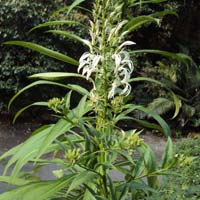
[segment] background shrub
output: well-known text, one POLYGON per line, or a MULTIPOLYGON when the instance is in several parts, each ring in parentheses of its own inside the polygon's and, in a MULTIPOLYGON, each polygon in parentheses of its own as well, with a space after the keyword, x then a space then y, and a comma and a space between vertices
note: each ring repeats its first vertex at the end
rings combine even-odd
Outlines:
MULTIPOLYGON (((38 24, 49 20, 52 13, 66 4, 70 4, 74 1, 54 0, 42 1, 36 0, 32 1, 24 0, 20 1, 4 0, 0 0, 0 4, 1 8, 0 13, 0 74, 0 110, 5 110, 10 97, 29 82, 27 76, 35 73, 49 71, 75 71, 75 68, 55 60, 39 54, 30 50, 22 48, 2 45, 2 42, 15 39, 34 42, 67 54, 78 59, 84 50, 78 44, 60 36, 45 33, 46 28, 37 30, 30 33, 28 31, 33 27, 38 24)), ((148 14, 165 9, 174 10, 178 13, 179 17, 171 15, 165 16, 161 22, 160 26, 153 24, 144 27, 130 36, 130 40, 134 40, 137 44, 134 48, 143 49, 157 49, 175 52, 182 52, 191 56, 198 65, 200 65, 199 54, 199 41, 198 10, 200 7, 200 3, 195 2, 195 0, 171 0, 160 4, 144 5, 140 8, 130 10, 124 14, 131 16, 137 16, 143 14, 148 14)), ((174 61, 165 59, 162 56, 150 54, 152 55, 138 55, 133 58, 135 65, 135 70, 133 76, 141 75, 155 78, 169 84, 169 87, 184 100, 186 100, 178 117, 171 125, 180 129, 184 132, 188 128, 198 128, 200 124, 200 101, 198 97, 200 89, 200 70, 191 66, 187 67, 174 61)), ((168 119, 172 116, 173 110, 173 105, 172 101, 165 101, 165 105, 162 98, 168 96, 165 90, 157 86, 145 83, 141 83, 133 86, 135 90, 133 101, 140 104, 147 105, 156 99, 153 105, 158 111, 168 119)), ((36 101, 39 93, 41 100, 41 96, 46 99, 52 96, 60 96, 61 90, 46 87, 42 87, 42 91, 34 90, 25 94, 31 102, 36 101)), ((87 22, 87 15, 85 11, 79 9, 72 12, 67 19, 76 19, 83 23, 87 22)), ((83 38, 87 38, 84 28, 72 26, 67 26, 64 28, 75 32, 83 38)), ((66 19, 66 14, 66 12, 62 12, 51 19, 66 19)), ((85 1, 82 5, 90 10, 93 1, 85 1)), ((21 102, 22 104, 26 105, 30 102, 21 102)))
MULTIPOLYGON (((73 42, 51 34, 44 33, 45 29, 29 32, 30 29, 39 24, 49 20, 52 13, 59 8, 64 6, 65 2, 62 0, 46 0, 42 1, 36 0, 31 1, 27 0, 14 1, 12 0, 0 0, 0 51, 0 111, 4 111, 8 109, 6 107, 9 100, 17 91, 25 86, 29 81, 26 77, 32 74, 40 72, 61 71, 73 71, 74 69, 69 66, 65 66, 65 64, 56 60, 47 57, 27 49, 11 46, 2 45, 3 42, 11 40, 21 40, 33 42, 64 53, 68 52, 73 57, 78 57, 82 52, 78 45, 73 42)), ((27 96, 30 102, 22 103, 26 104, 37 100, 38 95, 42 94, 42 98, 49 98, 49 96, 55 96, 62 92, 57 89, 55 90, 51 87, 44 87, 42 92, 37 90, 26 93, 27 96)), ((79 18, 80 21, 85 19, 80 13, 74 12, 71 17, 79 18)), ((70 27, 65 27, 84 34, 84 31, 72 26, 70 27)), ((55 17, 61 19, 66 19, 64 15, 61 14, 55 17)))
POLYGON ((137 44, 136 48, 140 47, 142 49, 157 49, 179 53, 184 53, 190 56, 196 62, 186 66, 185 64, 176 62, 173 60, 164 58, 154 54, 149 54, 144 57, 143 55, 138 55, 135 58, 135 73, 148 77, 152 77, 168 85, 176 94, 182 102, 181 110, 177 118, 170 120, 173 114, 174 106, 172 101, 166 91, 158 86, 152 84, 142 83, 135 85, 134 101, 137 103, 141 102, 142 104, 150 106, 149 108, 162 115, 170 124, 172 128, 180 130, 184 133, 188 134, 189 130, 198 131, 200 124, 200 101, 199 97, 200 85, 200 71, 199 67, 200 63, 199 56, 200 50, 199 35, 200 29, 198 17, 199 18, 198 11, 200 7, 200 2, 185 0, 178 1, 176 0, 172 0, 161 4, 147 6, 143 5, 142 9, 132 10, 134 15, 151 13, 154 11, 162 10, 163 8, 173 10, 178 13, 178 17, 171 15, 165 16, 161 22, 160 27, 154 24, 144 27, 139 31, 134 33, 132 37, 137 44))

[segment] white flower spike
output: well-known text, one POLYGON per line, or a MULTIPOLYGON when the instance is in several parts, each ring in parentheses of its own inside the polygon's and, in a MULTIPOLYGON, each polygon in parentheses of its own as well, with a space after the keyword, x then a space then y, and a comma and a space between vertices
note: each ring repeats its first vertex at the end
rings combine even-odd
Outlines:
POLYGON ((122 91, 118 94, 122 95, 124 95, 126 96, 130 94, 131 90, 131 86, 129 83, 130 78, 134 68, 132 61, 130 60, 130 56, 128 52, 123 50, 123 47, 135 44, 135 43, 131 41, 127 41, 123 43, 119 46, 119 47, 115 53, 112 57, 112 58, 115 62, 115 67, 114 72, 115 78, 112 84, 110 91, 108 95, 108 99, 114 98, 115 95, 118 88, 119 86, 122 91))

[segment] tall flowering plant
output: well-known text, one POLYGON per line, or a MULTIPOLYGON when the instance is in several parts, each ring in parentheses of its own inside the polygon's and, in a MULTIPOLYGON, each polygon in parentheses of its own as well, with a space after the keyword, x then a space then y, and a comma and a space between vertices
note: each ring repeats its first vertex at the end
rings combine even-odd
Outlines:
MULTIPOLYGON (((0 158, 2 160, 10 157, 0 180, 14 186, 0 196, 0 200, 33 200, 60 199, 111 200, 146 199, 159 187, 158 175, 166 174, 167 169, 174 165, 176 160, 173 156, 171 140, 169 136, 169 128, 162 118, 142 106, 126 103, 125 99, 131 92, 131 81, 136 80, 130 78, 134 68, 128 50, 131 45, 135 45, 134 41, 127 41, 126 36, 129 32, 126 28, 128 21, 121 19, 124 2, 115 0, 96 0, 93 7, 93 15, 89 26, 90 40, 86 40, 67 32, 55 30, 54 33, 67 35, 79 41, 88 46, 88 50, 80 57, 79 62, 72 58, 33 43, 18 41, 7 42, 7 44, 14 44, 30 48, 55 58, 77 66, 77 73, 45 73, 33 75, 32 78, 38 78, 42 79, 29 85, 16 94, 10 101, 9 107, 18 95, 31 87, 42 84, 55 85, 66 88, 68 91, 65 97, 52 99, 47 102, 37 102, 24 108, 17 113, 14 120, 26 109, 34 105, 46 106, 54 111, 58 119, 56 123, 44 126, 35 131, 28 140, 5 153, 0 158), (141 110, 153 116, 168 137, 166 148, 161 164, 158 165, 154 154, 150 147, 146 144, 140 136, 141 130, 124 130, 118 125, 120 121, 124 123, 132 118, 129 114, 136 109, 141 110), (42 166, 51 165, 52 163, 57 165, 59 169, 52 171, 56 179, 46 181, 41 179, 32 178, 35 171, 42 166), (74 77, 88 81, 91 85, 90 90, 76 84, 63 84, 54 80, 68 77, 74 77), (71 92, 77 92, 82 96, 77 106, 71 108, 71 92), (33 171, 26 173, 21 168, 28 163, 33 163, 33 171), (113 176, 113 172, 121 176, 116 180, 113 176), (47 155, 53 155, 51 159, 47 159, 47 155), (11 166, 11 175, 7 175, 11 166)), ((39 25, 37 28, 52 25, 77 23, 72 21, 54 21, 39 25)), ((75 1, 71 8, 80 1, 75 1)))

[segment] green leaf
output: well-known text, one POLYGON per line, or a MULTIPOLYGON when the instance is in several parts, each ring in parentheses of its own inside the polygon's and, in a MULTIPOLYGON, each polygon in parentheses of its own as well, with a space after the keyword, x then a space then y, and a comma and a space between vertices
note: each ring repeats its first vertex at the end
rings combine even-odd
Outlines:
MULTIPOLYGON (((14 165, 13 169, 11 172, 11 181, 14 182, 17 180, 17 176, 18 176, 21 169, 24 166, 29 162, 33 162, 33 161, 36 157, 39 151, 40 146, 42 145, 45 140, 46 137, 45 137, 50 131, 53 126, 44 126, 36 130, 33 136, 23 143, 13 148, 4 154, 0 157, 0 160, 10 157, 9 161, 8 162, 5 167, 4 172, 3 174, 6 175, 9 167, 10 168, 13 164, 14 165)), ((53 145, 49 145, 49 146, 45 153, 48 153, 53 152, 61 148, 60 147, 58 144, 51 144, 53 145)))
POLYGON ((129 163, 130 164, 134 166, 135 164, 134 159, 133 161, 133 157, 128 154, 126 153, 128 152, 125 152, 118 150, 113 151, 116 152, 121 156, 126 159, 129 163))
POLYGON ((73 39, 74 40, 82 43, 85 44, 83 41, 84 41, 82 38, 76 35, 66 31, 58 30, 50 30, 45 32, 50 33, 61 35, 66 37, 70 39, 73 39))
POLYGON ((108 187, 110 188, 111 199, 113 200, 117 200, 116 192, 115 188, 114 183, 110 177, 111 176, 107 175, 107 178, 109 185, 108 187))
POLYGON ((173 98, 175 106, 175 112, 172 118, 173 120, 179 113, 180 109, 182 105, 181 101, 177 96, 176 94, 175 96, 175 93, 171 91, 169 91, 169 92, 173 98))
MULTIPOLYGON (((53 18, 62 12, 64 12, 70 9, 68 8, 71 6, 65 6, 63 7, 62 7, 54 12, 52 14, 50 17, 51 18, 53 18)), ((88 13, 92 14, 92 11, 84 7, 78 6, 76 6, 77 8, 87 12, 88 13)))
POLYGON ((29 32, 30 32, 36 29, 50 26, 61 25, 70 25, 75 24, 80 25, 80 22, 74 21, 62 20, 58 20, 60 21, 51 21, 40 24, 32 28, 29 32))
MULTIPOLYGON (((140 110, 153 117, 160 125, 162 129, 162 132, 168 137, 170 134, 170 129, 166 122, 156 113, 147 108, 144 107, 139 105, 130 104, 130 105, 127 105, 128 109, 120 113, 117 117, 113 119, 115 123, 121 120, 128 119, 130 119, 136 121, 134 118, 127 116, 127 114, 128 114, 135 110, 140 110), (132 107, 130 108, 129 108, 130 106, 132 107)), ((153 128, 154 127, 159 130, 160 130, 160 128, 154 124, 151 124, 151 126, 148 122, 142 121, 137 121, 139 122, 142 124, 153 128)), ((135 80, 139 80, 141 79, 134 78, 134 82, 135 80)), ((143 76, 142 79, 140 80, 143 80, 143 76)), ((151 80, 155 81, 154 79, 151 80)), ((157 83, 161 84, 160 82, 157 83)), ((132 78, 131 81, 133 80, 132 78)))
POLYGON ((129 32, 133 31, 138 28, 139 28, 143 25, 145 24, 155 22, 153 23, 158 23, 158 19, 155 18, 151 16, 139 16, 137 17, 131 18, 128 23, 127 23, 123 29, 123 31, 129 31, 129 32))
POLYGON ((4 174, 5 176, 7 172, 9 167, 15 163, 17 163, 16 164, 13 169, 11 175, 13 178, 13 182, 17 175, 20 170, 28 161, 33 159, 37 154, 40 147, 44 140, 46 135, 50 132, 53 126, 47 126, 47 127, 43 129, 38 133, 27 140, 23 143, 15 147, 4 154, 0 157, 0 160, 4 159, 9 156, 11 156, 11 157, 6 165, 3 175, 4 174))
POLYGON ((168 137, 168 138, 165 150, 162 158, 162 162, 161 166, 162 168, 166 168, 169 167, 173 159, 173 145, 172 141, 170 137, 168 137))
POLYGON ((90 190, 86 189, 83 197, 83 200, 89 200, 87 199, 94 200, 98 200, 95 198, 95 194, 94 193, 96 192, 93 192, 93 194, 89 191, 93 190, 90 188, 90 190))
MULTIPOLYGON (((41 157, 52 143, 53 142, 60 136, 62 135, 71 129, 74 125, 68 121, 64 119, 61 118, 52 128, 49 132, 48 135, 46 135, 45 139, 40 146, 38 150, 38 152, 37 156, 36 161, 41 157)), ((73 121, 74 117, 72 113, 69 113, 67 117, 72 121, 73 121)))
POLYGON ((174 16, 178 17, 178 15, 175 11, 171 10, 163 10, 165 11, 156 12, 150 15, 153 17, 157 17, 155 18, 159 17, 163 17, 167 15, 176 15, 174 16))
POLYGON ((139 50, 131 51, 130 54, 144 53, 157 54, 167 57, 168 57, 183 63, 187 65, 189 63, 194 63, 192 59, 192 58, 185 54, 181 53, 174 53, 166 51, 151 49, 141 49, 143 50, 139 50))
POLYGON ((135 119, 137 118, 130 117, 130 119, 134 121, 139 125, 146 128, 151 129, 158 130, 162 132, 163 132, 163 129, 161 128, 162 127, 154 123, 149 122, 145 120, 135 119))
POLYGON ((143 157, 147 179, 149 186, 154 187, 152 188, 156 188, 158 185, 158 181, 157 176, 151 176, 151 174, 157 170, 157 164, 155 156, 153 152, 149 146, 147 144, 143 143, 138 149, 139 149, 139 151, 143 157))
POLYGON ((70 91, 70 93, 69 91, 65 97, 65 107, 67 110, 70 109, 71 101, 71 95, 72 91, 70 91))
POLYGON ((14 100, 21 94, 27 90, 33 87, 40 85, 53 85, 65 88, 76 91, 77 92, 84 95, 90 94, 89 93, 86 89, 82 87, 77 85, 69 84, 67 85, 55 82, 43 80, 39 81, 37 81, 32 83, 25 87, 12 97, 8 105, 8 108, 9 110, 14 100))
POLYGON ((89 91, 82 87, 78 85, 72 84, 68 84, 67 87, 68 88, 79 93, 80 94, 89 96, 89 91))
POLYGON ((113 120, 116 124, 118 121, 126 119, 128 114, 140 107, 141 106, 137 105, 131 104, 131 107, 123 111, 113 119, 113 120))
POLYGON ((20 46, 31 49, 40 53, 56 59, 73 65, 78 66, 79 64, 80 63, 76 60, 70 57, 56 51, 54 51, 52 50, 37 44, 29 42, 19 41, 8 41, 10 42, 6 42, 3 44, 14 45, 20 46))
POLYGON ((29 78, 36 78, 46 80, 58 80, 70 77, 76 77, 86 79, 86 77, 80 74, 76 73, 59 72, 58 72, 49 72, 45 73, 40 73, 29 76, 29 78))
POLYGON ((0 176, 0 182, 6 183, 11 185, 20 186, 25 185, 31 182, 32 181, 25 180, 20 178, 16 178, 13 182, 13 178, 9 176, 0 176))
POLYGON ((144 164, 144 160, 142 156, 141 157, 138 161, 137 159, 136 166, 135 165, 134 169, 132 173, 132 176, 137 179, 137 177, 140 177, 144 171, 145 167, 144 164))
POLYGON ((78 117, 79 117, 83 116, 86 111, 86 108, 89 107, 85 104, 87 104, 87 96, 83 96, 85 97, 81 97, 83 98, 80 100, 78 105, 76 109, 78 111, 76 112, 78 117))
POLYGON ((86 183, 90 182, 94 182, 93 181, 97 176, 98 175, 94 173, 89 171, 82 171, 84 172, 79 172, 79 174, 75 176, 75 177, 71 183, 67 191, 67 194, 69 194, 72 190, 77 189, 78 189, 79 186, 86 183))
POLYGON ((55 11, 51 14, 50 18, 53 18, 62 12, 65 12, 63 11, 68 10, 69 6, 62 6, 62 7, 55 11))
POLYGON ((31 107, 36 106, 43 106, 48 107, 48 103, 46 102, 36 102, 34 103, 29 105, 25 107, 24 107, 17 112, 14 117, 13 122, 14 124, 17 119, 23 112, 31 107))
POLYGON ((69 14, 74 8, 86 0, 76 0, 69 6, 67 14, 68 16, 69 14))
POLYGON ((169 93, 173 99, 175 106, 175 110, 174 114, 172 118, 173 119, 177 116, 180 110, 181 106, 181 100, 177 97, 173 91, 164 84, 159 81, 156 80, 151 78, 143 77, 136 77, 138 78, 134 78, 130 79, 130 82, 132 82, 145 81, 155 83, 161 86, 162 87, 163 87, 169 91, 169 93))
POLYGON ((163 132, 165 135, 167 137, 171 135, 171 133, 170 129, 168 125, 159 115, 152 111, 142 106, 138 107, 137 109, 142 111, 146 113, 151 116, 159 123, 163 130, 163 132))
POLYGON ((3 200, 33 200, 37 199, 38 200, 42 200, 53 199, 60 190, 66 187, 70 184, 72 179, 74 178, 74 174, 71 174, 60 179, 49 181, 43 181, 35 183, 28 184, 24 186, 22 186, 18 188, 4 193, 0 195, 0 199, 3 200))
POLYGON ((141 0, 138 2, 133 1, 133 3, 129 6, 131 7, 140 5, 138 6, 142 6, 144 4, 157 4, 162 3, 167 1, 169 0, 149 0, 143 1, 145 0, 141 0))

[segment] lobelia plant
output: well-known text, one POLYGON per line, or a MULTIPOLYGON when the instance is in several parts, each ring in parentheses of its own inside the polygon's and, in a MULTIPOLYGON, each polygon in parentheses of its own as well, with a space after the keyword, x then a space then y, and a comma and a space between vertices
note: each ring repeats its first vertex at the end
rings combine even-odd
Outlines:
MULTIPOLYGON (((131 82, 145 80, 161 84, 155 80, 148 78, 130 78, 134 67, 128 51, 128 46, 136 44, 125 39, 130 30, 126 29, 128 20, 122 20, 122 12, 125 5, 123 1, 115 0, 96 0, 93 6, 92 19, 90 23, 89 32, 92 40, 85 40, 73 34, 56 30, 51 32, 62 34, 79 41, 88 46, 88 51, 81 56, 79 62, 72 58, 32 43, 17 41, 11 41, 6 43, 27 47, 68 63, 78 66, 78 73, 44 73, 31 76, 33 78, 39 78, 43 80, 34 82, 23 89, 12 98, 9 105, 24 91, 37 85, 47 84, 54 85, 68 89, 66 96, 62 98, 54 98, 46 102, 37 102, 22 109, 15 115, 14 122, 23 111, 32 106, 45 106, 54 111, 57 118, 57 123, 44 126, 35 131, 28 140, 10 150, 1 156, 0 160, 9 158, 0 181, 12 185, 7 192, 0 195, 0 200, 51 200, 59 199, 112 200, 147 199, 159 186, 158 176, 164 174, 175 164, 176 160, 173 155, 172 144, 169 127, 160 116, 141 106, 127 103, 126 100, 131 91, 131 82), (141 130, 134 130, 124 131, 117 123, 124 123, 128 120, 136 120, 128 115, 135 110, 140 110, 149 114, 158 122, 160 126, 153 124, 152 126, 163 130, 168 139, 162 161, 159 166, 152 150, 140 137, 141 130), (60 168, 51 172, 55 175, 55 179, 47 181, 33 178, 33 175, 40 167, 55 164, 60 168), (90 90, 76 84, 65 84, 54 81, 68 77, 73 77, 86 80, 92 85, 90 90), (78 93, 82 96, 78 105, 72 108, 70 103, 74 92, 78 93), (28 163, 33 163, 33 170, 29 172, 23 172, 22 168, 28 163), (123 178, 116 180, 112 177, 112 172, 123 173, 123 178), (11 173, 8 177, 8 172, 11 167, 11 173)), ((37 28, 52 25, 66 24, 75 22, 64 21, 60 22, 54 21, 39 25, 37 28)), ((75 6, 83 1, 76 1, 68 8, 68 12, 75 6)), ((175 102, 177 97, 171 92, 175 102)), ((179 108, 176 102, 176 114, 179 108)), ((136 5, 142 1, 135 1, 136 5)), ((155 0, 151 2, 160 2, 155 0)))

